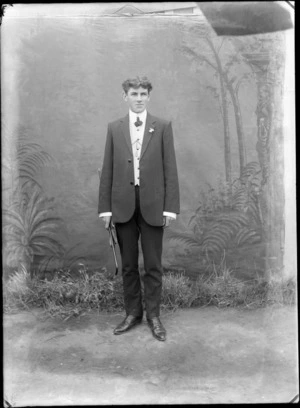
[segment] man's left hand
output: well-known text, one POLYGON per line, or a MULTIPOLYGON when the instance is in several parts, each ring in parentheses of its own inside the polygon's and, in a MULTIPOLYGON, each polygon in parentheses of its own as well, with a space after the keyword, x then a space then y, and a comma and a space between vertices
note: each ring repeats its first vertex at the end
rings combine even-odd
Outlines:
POLYGON ((165 228, 169 227, 170 222, 174 220, 173 218, 168 216, 164 216, 163 219, 164 217, 164 223, 163 227, 165 228))

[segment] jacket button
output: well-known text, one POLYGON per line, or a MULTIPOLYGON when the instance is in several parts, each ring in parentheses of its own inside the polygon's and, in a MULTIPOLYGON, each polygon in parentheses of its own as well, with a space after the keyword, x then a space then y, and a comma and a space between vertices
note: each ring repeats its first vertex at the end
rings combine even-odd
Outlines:
POLYGON ((132 185, 135 183, 131 182, 129 183, 132 185))
POLYGON ((130 159, 128 159, 128 162, 131 163, 133 161, 130 159))

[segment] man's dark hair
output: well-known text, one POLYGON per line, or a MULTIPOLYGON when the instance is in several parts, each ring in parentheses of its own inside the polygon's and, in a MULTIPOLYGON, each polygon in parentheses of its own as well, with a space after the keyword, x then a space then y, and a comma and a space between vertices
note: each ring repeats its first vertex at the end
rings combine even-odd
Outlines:
POLYGON ((138 77, 131 79, 127 79, 127 80, 123 82, 122 86, 125 93, 127 94, 129 89, 132 88, 136 89, 140 87, 144 88, 148 90, 148 93, 150 93, 152 89, 153 88, 151 83, 146 76, 142 77, 138 77))

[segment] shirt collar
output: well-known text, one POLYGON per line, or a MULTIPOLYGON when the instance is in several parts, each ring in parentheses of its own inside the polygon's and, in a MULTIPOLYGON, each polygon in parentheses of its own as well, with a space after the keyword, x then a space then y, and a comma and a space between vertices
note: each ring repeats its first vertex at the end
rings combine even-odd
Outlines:
POLYGON ((129 118, 131 123, 136 121, 138 116, 143 123, 147 122, 146 121, 147 116, 147 112, 146 108, 143 112, 138 114, 130 110, 129 111, 129 118))

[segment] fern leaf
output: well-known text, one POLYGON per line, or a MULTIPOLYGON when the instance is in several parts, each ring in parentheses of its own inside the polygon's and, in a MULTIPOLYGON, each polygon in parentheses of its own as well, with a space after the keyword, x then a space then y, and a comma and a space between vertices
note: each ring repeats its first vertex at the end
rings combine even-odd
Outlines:
POLYGON ((258 162, 253 161, 253 162, 246 163, 248 164, 243 168, 242 174, 242 178, 247 178, 252 175, 255 174, 259 173, 261 171, 260 166, 258 162))
POLYGON ((169 239, 178 241, 178 242, 188 246, 199 246, 200 244, 198 240, 189 234, 183 232, 169 231, 168 238, 169 236, 169 239))
POLYGON ((214 224, 210 229, 210 233, 213 234, 220 234, 228 240, 230 239, 235 232, 237 230, 231 225, 220 223, 216 223, 218 224, 214 224))
POLYGON ((219 252, 224 250, 224 247, 220 241, 220 240, 212 238, 211 238, 205 242, 202 246, 202 248, 204 251, 213 252, 219 252))
POLYGON ((228 239, 226 239, 222 233, 218 232, 212 232, 211 234, 207 236, 203 239, 202 244, 205 245, 208 243, 212 242, 217 243, 219 247, 224 249, 227 247, 228 239))
POLYGON ((244 225, 247 225, 248 221, 248 219, 246 215, 240 212, 231 212, 229 213, 223 214, 218 218, 218 222, 221 222, 225 224, 234 226, 237 228, 239 228, 244 225))
POLYGON ((248 210, 247 211, 249 215, 254 221, 256 224, 260 224, 260 219, 259 210, 257 205, 254 201, 250 201, 248 206, 248 210))
POLYGON ((190 219, 188 223, 188 225, 192 225, 190 224, 194 221, 196 221, 196 215, 193 215, 190 219))
POLYGON ((254 241, 260 241, 261 239, 261 237, 257 230, 245 228, 241 229, 243 230, 240 230, 236 237, 236 239, 238 246, 243 245, 248 243, 249 244, 254 243, 254 241))

